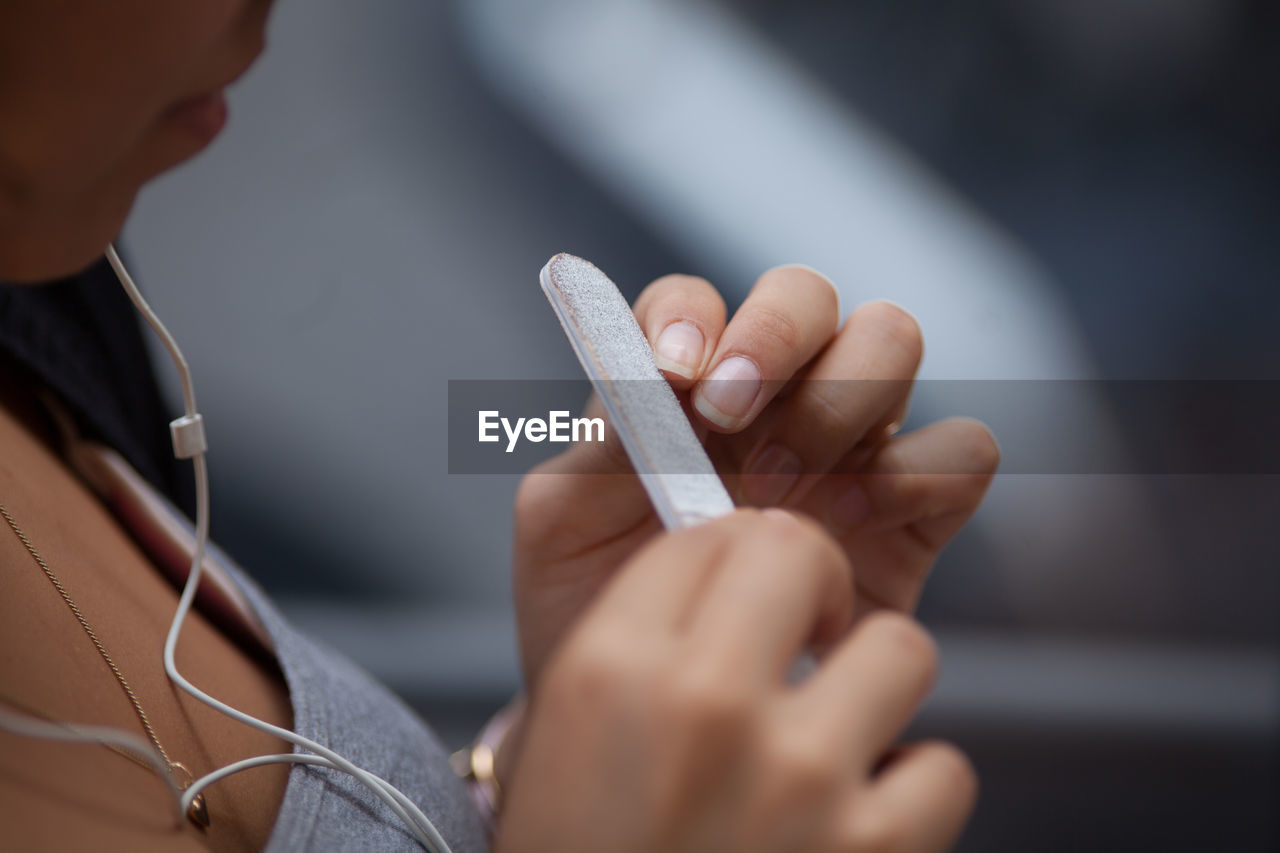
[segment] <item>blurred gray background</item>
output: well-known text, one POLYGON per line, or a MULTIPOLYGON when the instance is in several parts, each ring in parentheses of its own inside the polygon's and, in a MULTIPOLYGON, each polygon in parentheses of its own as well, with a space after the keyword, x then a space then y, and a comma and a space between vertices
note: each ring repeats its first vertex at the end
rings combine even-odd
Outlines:
MULTIPOLYGON (((704 274, 738 302, 759 272, 780 262, 809 262, 837 280, 845 310, 869 298, 890 297, 920 317, 928 348, 923 375, 932 379, 1280 379, 1273 327, 1280 310, 1280 15, 1265 0, 901 0, 894 2, 600 0, 381 0, 280 2, 266 56, 233 93, 231 126, 206 154, 146 190, 124 236, 137 276, 189 354, 211 438, 215 537, 277 595, 296 620, 358 659, 417 706, 458 745, 519 687, 508 588, 513 477, 449 476, 444 413, 448 379, 576 378, 579 368, 535 282, 541 263, 561 249, 592 258, 631 294, 665 271, 704 274)), ((986 507, 940 562, 920 614, 939 634, 945 673, 915 732, 954 738, 976 758, 985 794, 961 850, 1273 850, 1279 845, 1277 752, 1280 721, 1276 476, 1073 476, 1049 472, 998 477, 986 507)), ((1124 417, 1123 384, 1092 382, 1064 442, 1123 461, 1148 438, 1124 417)), ((965 408, 934 382, 922 386, 913 413, 916 422, 965 408)), ((1026 411, 1026 431, 1053 429, 1051 412, 1026 411)))

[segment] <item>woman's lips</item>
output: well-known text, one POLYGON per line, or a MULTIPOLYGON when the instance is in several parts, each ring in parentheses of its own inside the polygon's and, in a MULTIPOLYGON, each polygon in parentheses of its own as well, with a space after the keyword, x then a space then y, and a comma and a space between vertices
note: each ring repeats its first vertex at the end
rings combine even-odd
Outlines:
POLYGON ((225 97, 220 90, 209 94, 187 99, 176 104, 165 112, 165 121, 182 128, 197 138, 202 146, 212 141, 225 125, 228 114, 228 107, 225 97))

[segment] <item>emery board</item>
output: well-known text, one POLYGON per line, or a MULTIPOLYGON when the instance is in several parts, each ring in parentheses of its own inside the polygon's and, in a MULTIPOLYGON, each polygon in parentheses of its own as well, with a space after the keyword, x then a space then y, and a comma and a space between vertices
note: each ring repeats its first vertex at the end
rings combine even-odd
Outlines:
POLYGON ((582 258, 562 253, 551 258, 540 273, 541 285, 624 446, 628 456, 663 524, 669 530, 687 527, 728 514, 735 507, 674 393, 654 362, 652 351, 630 308, 615 284, 598 268, 582 258))

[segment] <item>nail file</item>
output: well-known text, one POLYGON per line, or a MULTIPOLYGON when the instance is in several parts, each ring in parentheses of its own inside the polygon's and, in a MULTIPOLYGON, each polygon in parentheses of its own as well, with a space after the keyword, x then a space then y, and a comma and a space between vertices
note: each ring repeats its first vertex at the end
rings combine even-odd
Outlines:
POLYGON ((654 362, 652 350, 624 297, 612 281, 590 262, 567 253, 552 257, 540 272, 541 285, 593 386, 597 392, 650 499, 667 530, 688 527, 731 513, 735 507, 674 393, 654 362))

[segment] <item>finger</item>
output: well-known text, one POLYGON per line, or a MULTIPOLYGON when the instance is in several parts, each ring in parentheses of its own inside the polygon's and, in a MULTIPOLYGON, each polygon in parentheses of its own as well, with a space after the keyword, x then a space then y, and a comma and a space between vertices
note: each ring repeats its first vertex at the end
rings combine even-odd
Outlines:
POLYGON ((834 532, 841 537, 852 532, 880 531, 916 524, 924 546, 940 549, 977 508, 999 464, 1000 449, 986 425, 973 419, 959 417, 943 420, 885 442, 860 470, 851 471, 846 459, 837 464, 832 475, 822 478, 799 505, 807 512, 826 520, 834 532))
POLYGON ((814 357, 830 340, 839 323, 837 294, 829 280, 805 266, 781 266, 763 274, 718 341, 710 368, 694 389, 693 402, 697 413, 717 431, 733 433, 747 426, 793 374, 814 357))
POLYGON ((745 461, 740 493, 747 503, 763 506, 797 501, 813 486, 817 478, 859 445, 870 447, 883 440, 889 427, 904 418, 914 376, 922 359, 923 345, 919 326, 909 313, 887 302, 871 302, 853 311, 842 329, 787 398, 779 403, 779 412, 771 420, 768 433, 745 461))
POLYGON ((606 418, 605 441, 577 442, 568 450, 537 465, 521 480, 516 496, 516 540, 555 550, 538 553, 534 564, 560 563, 599 543, 603 534, 613 543, 630 531, 643 539, 648 531, 644 529, 654 518, 651 503, 641 481, 636 476, 618 435, 609 422, 598 399, 594 395, 583 416, 606 418))
POLYGON ((950 849, 960 835, 976 803, 978 787, 977 777, 968 758, 952 745, 940 742, 925 742, 900 749, 869 789, 858 793, 856 806, 848 811, 850 818, 846 835, 851 850, 893 850, 905 853, 934 853, 950 849))
POLYGON ((681 631, 689 624, 708 584, 726 562, 728 554, 736 548, 735 543, 748 535, 757 524, 753 513, 740 512, 695 527, 656 537, 629 560, 613 577, 600 596, 598 605, 589 612, 589 619, 606 627, 628 624, 642 631, 681 631))
MULTIPOLYGON (((994 437, 984 424, 970 419, 954 419, 944 423, 949 430, 950 451, 947 455, 955 465, 952 473, 935 475, 945 480, 945 485, 938 487, 938 497, 931 501, 925 501, 927 508, 910 522, 910 529, 915 538, 937 553, 952 539, 975 513, 991 483, 1000 463, 1000 448, 994 437)), ((917 464, 928 471, 927 464, 933 459, 926 459, 926 450, 921 447, 917 464)), ((928 454, 938 456, 938 447, 929 447, 928 454)))
POLYGON ((851 571, 840 549, 819 526, 777 509, 738 514, 753 519, 723 557, 724 565, 709 584, 692 617, 692 644, 696 654, 734 671, 746 671, 769 680, 781 677, 809 638, 820 641, 839 636, 847 626, 852 607, 851 571))
POLYGON ((637 299, 634 310, 638 323, 653 347, 655 362, 673 386, 679 389, 687 389, 706 367, 725 327, 726 311, 723 299, 713 286, 704 279, 685 275, 668 275, 650 284, 637 299))
POLYGON ((816 737, 845 752, 856 767, 870 768, 906 725, 936 678, 937 654, 933 640, 914 620, 900 614, 884 611, 866 617, 841 644, 829 653, 816 673, 797 688, 792 700, 806 710, 816 737))
POLYGON ((859 570, 857 574, 857 614, 881 607, 911 611, 915 606, 929 572, 942 549, 975 512, 991 482, 999 461, 999 447, 985 426, 968 418, 955 418, 939 422, 886 442, 860 472, 848 474, 844 460, 802 500, 801 511, 824 520, 859 570))

